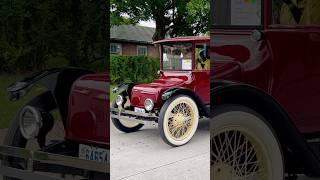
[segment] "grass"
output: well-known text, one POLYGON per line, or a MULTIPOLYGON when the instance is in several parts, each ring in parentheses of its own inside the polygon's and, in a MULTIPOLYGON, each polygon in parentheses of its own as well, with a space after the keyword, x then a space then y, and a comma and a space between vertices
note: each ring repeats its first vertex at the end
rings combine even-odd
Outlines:
POLYGON ((15 117, 16 113, 28 102, 36 95, 42 92, 43 92, 44 88, 39 86, 35 86, 30 92, 29 94, 22 98, 18 101, 13 101, 13 102, 9 100, 9 95, 7 91, 7 88, 11 83, 15 82, 25 76, 23 75, 11 75, 3 74, 1 75, 0 76, 0 129, 9 127, 9 126, 11 122, 15 117))
MULTIPOLYGON (((7 87, 11 84, 27 76, 24 74, 20 74, 14 75, 10 74, 0 74, 0 129, 6 128, 10 126, 11 121, 15 118, 16 113, 28 102, 34 97, 39 94, 45 90, 45 88, 39 86, 35 86, 26 96, 17 101, 13 102, 9 101, 9 95, 7 91, 7 87)), ((68 66, 68 60, 62 57, 50 57, 46 64, 46 69, 64 67, 68 66)), ((83 68, 88 68, 95 71, 105 71, 104 63, 107 63, 102 61, 97 61, 91 64, 85 65, 87 66, 83 68)), ((111 100, 113 101, 117 95, 115 94, 111 94, 111 100)), ((56 119, 60 115, 56 112, 52 114, 56 119)), ((112 89, 115 86, 111 86, 112 89)))
POLYGON ((114 101, 116 98, 118 94, 119 93, 113 93, 112 91, 116 85, 111 85, 110 88, 110 103, 114 102, 114 101))

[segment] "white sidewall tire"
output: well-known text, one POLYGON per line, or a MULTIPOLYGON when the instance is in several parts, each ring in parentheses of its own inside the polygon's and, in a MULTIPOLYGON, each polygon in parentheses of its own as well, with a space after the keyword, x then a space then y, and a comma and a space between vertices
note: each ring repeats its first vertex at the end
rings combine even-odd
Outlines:
MULTIPOLYGON (((273 130, 266 120, 256 112, 248 108, 242 106, 236 105, 224 105, 224 106, 216 108, 218 113, 214 113, 210 123, 210 135, 213 139, 214 134, 218 132, 222 133, 224 129, 229 129, 233 127, 237 130, 241 130, 242 129, 251 132, 251 134, 257 138, 260 143, 264 150, 265 155, 269 160, 269 167, 271 171, 272 180, 284 180, 284 164, 282 152, 281 147, 277 139, 273 130)), ((211 168, 211 175, 214 174, 212 166, 211 168)))
MULTIPOLYGON (((195 133, 197 129, 199 120, 199 111, 197 105, 192 98, 191 98, 187 96, 181 95, 179 96, 173 97, 173 99, 171 101, 170 99, 165 103, 170 103, 166 109, 165 110, 164 114, 163 119, 159 120, 160 126, 159 126, 163 132, 164 137, 168 144, 172 146, 180 146, 185 144, 189 142, 195 133), (171 110, 178 104, 183 103, 183 102, 188 104, 192 109, 194 113, 194 120, 192 128, 188 136, 181 140, 177 140, 172 137, 169 131, 168 124, 168 117, 170 113, 171 110)), ((161 115, 160 118, 162 118, 161 115)))

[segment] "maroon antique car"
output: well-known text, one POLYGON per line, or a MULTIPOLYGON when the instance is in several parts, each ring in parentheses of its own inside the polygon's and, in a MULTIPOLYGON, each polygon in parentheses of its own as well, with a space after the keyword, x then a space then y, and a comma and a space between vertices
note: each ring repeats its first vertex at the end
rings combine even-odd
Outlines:
POLYGON ((111 112, 112 122, 119 130, 127 133, 137 131, 143 126, 145 121, 154 121, 158 123, 161 137, 166 143, 172 146, 178 146, 186 144, 192 138, 197 128, 199 117, 209 117, 208 106, 210 102, 209 90, 210 64, 208 53, 209 47, 209 37, 179 37, 175 38, 162 40, 154 43, 160 46, 161 54, 161 69, 159 72, 160 78, 151 83, 135 85, 136 84, 124 84, 114 89, 114 92, 118 92, 122 88, 124 89, 118 96, 112 105, 111 112))
MULTIPOLYGON (((35 162, 32 166, 33 171, 57 173, 64 175, 66 174, 77 175, 91 179, 105 179, 109 177, 108 173, 94 172, 76 169, 81 164, 74 164, 66 163, 74 167, 68 168, 54 165, 65 159, 53 156, 55 162, 52 164, 48 163, 50 159, 50 154, 72 157, 105 164, 109 163, 109 127, 108 78, 107 74, 98 74, 86 70, 74 68, 65 68, 63 69, 53 69, 42 71, 11 85, 8 89, 11 100, 18 100, 27 94, 34 86, 41 85, 43 92, 29 102, 18 112, 7 133, 4 144, 10 149, 11 147, 22 148, 34 151, 47 153, 35 158, 47 161, 46 163, 35 162)), ((2 161, 1 165, 22 169, 27 169, 26 164, 22 163, 21 159, 17 158, 19 153, 14 153, 24 151, 19 149, 8 154, 12 156, 2 161)), ((78 161, 85 167, 85 161, 78 161)), ((106 168, 104 172, 109 172, 106 168)))
POLYGON ((319 177, 320 173, 320 68, 320 1, 316 0, 250 0, 246 1, 226 0, 211 0, 212 16, 210 52, 212 65, 211 104, 212 118, 210 130, 211 134, 211 178, 215 180, 226 179, 267 179, 271 180, 290 179, 296 179, 298 174, 304 174, 319 177))

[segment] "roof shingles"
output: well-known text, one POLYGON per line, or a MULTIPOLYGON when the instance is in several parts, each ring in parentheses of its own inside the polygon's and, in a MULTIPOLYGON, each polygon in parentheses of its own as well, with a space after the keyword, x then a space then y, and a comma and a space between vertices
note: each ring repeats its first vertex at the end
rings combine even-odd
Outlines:
POLYGON ((134 25, 122 25, 118 26, 113 26, 110 30, 110 36, 111 40, 126 41, 133 42, 137 42, 150 44, 154 41, 152 39, 154 32, 155 34, 155 28, 146 27, 134 25))

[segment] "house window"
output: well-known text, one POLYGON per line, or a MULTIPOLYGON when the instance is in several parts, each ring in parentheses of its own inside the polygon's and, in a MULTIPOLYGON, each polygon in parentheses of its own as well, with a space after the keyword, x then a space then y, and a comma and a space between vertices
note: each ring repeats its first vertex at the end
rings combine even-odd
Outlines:
POLYGON ((147 56, 147 46, 137 46, 137 55, 140 56, 147 56))
POLYGON ((110 46, 110 53, 113 54, 117 54, 121 55, 122 53, 122 48, 121 44, 111 43, 110 46))

